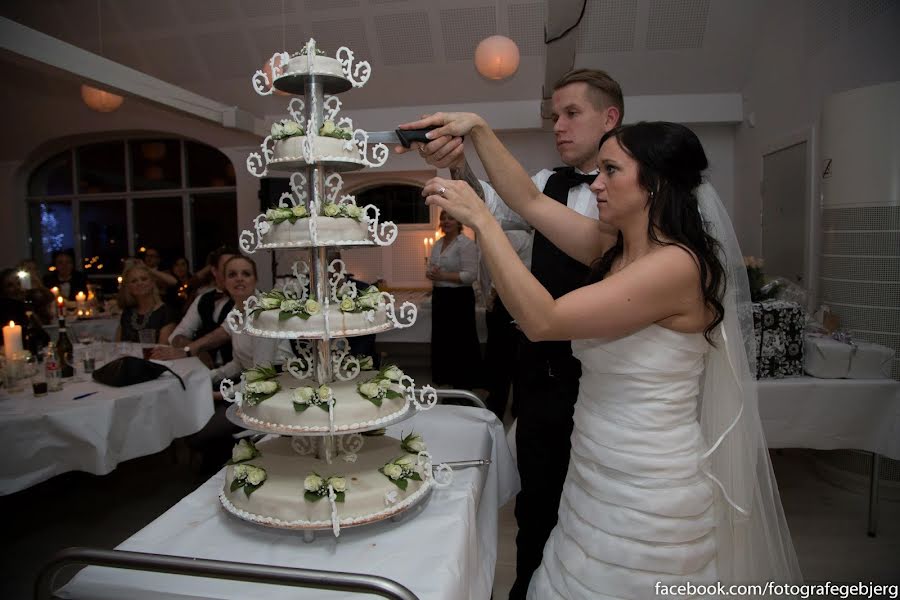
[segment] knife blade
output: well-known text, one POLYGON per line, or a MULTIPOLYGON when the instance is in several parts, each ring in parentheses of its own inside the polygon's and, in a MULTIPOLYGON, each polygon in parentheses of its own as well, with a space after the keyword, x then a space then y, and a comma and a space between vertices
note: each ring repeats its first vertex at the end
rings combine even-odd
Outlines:
POLYGON ((391 131, 368 132, 368 142, 401 144, 404 148, 409 148, 413 142, 417 142, 428 143, 430 140, 426 137, 426 133, 437 128, 436 126, 420 129, 410 129, 406 130, 398 129, 391 131))

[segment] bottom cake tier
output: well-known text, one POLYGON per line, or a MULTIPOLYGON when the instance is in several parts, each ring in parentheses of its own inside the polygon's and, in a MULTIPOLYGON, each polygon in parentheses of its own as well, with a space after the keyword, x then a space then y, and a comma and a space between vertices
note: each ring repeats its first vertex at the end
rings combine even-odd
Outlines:
POLYGON ((364 445, 355 453, 340 454, 329 463, 312 455, 301 455, 295 447, 302 438, 280 437, 263 441, 254 446, 245 440, 240 441, 232 458, 253 457, 227 467, 225 483, 219 498, 226 510, 243 519, 272 527, 303 529, 335 529, 379 521, 402 512, 424 498, 434 483, 430 465, 407 449, 425 449, 420 438, 409 436, 402 441, 390 436, 364 437, 364 445))

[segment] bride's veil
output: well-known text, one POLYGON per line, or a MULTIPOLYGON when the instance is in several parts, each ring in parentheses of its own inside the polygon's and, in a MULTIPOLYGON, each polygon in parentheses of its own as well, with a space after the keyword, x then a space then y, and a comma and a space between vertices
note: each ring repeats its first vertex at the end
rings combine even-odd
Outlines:
POLYGON ((729 217, 713 187, 706 182, 695 190, 706 230, 721 244, 720 255, 726 274, 727 283, 723 299, 724 319, 712 338, 715 344, 708 354, 702 385, 700 411, 700 425, 708 447, 700 467, 718 486, 725 500, 717 520, 718 576, 721 581, 739 584, 774 582, 779 583, 800 583, 802 578, 782 507, 759 417, 757 388, 754 376, 756 351, 749 286, 742 255, 729 217))

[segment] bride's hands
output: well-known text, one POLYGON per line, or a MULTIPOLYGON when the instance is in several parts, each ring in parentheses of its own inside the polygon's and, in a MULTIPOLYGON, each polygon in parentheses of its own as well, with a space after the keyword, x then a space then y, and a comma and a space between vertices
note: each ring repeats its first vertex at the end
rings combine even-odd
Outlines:
POLYGON ((426 205, 435 205, 446 211, 461 223, 478 231, 480 225, 484 219, 493 219, 487 207, 466 182, 457 180, 451 180, 435 177, 428 181, 422 190, 422 194, 426 199, 426 205))
POLYGON ((486 122, 478 115, 474 113, 448 112, 439 112, 424 117, 416 121, 400 125, 399 129, 419 129, 432 126, 439 127, 428 133, 428 138, 433 140, 445 135, 453 137, 461 137, 467 135, 475 128, 481 126, 486 126, 486 122))

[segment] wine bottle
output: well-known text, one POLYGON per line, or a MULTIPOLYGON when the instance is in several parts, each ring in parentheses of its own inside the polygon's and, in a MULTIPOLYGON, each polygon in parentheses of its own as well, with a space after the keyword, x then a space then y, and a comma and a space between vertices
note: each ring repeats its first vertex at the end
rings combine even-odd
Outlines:
POLYGON ((66 332, 66 322, 64 317, 59 319, 59 333, 56 348, 61 370, 62 379, 70 378, 74 376, 74 367, 73 346, 66 332))
POLYGON ((34 357, 38 357, 42 348, 49 344, 50 338, 33 312, 30 302, 26 301, 26 319, 24 336, 25 348, 31 352, 34 357))

